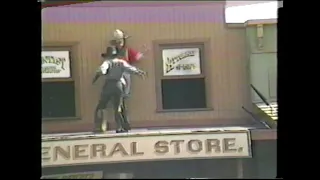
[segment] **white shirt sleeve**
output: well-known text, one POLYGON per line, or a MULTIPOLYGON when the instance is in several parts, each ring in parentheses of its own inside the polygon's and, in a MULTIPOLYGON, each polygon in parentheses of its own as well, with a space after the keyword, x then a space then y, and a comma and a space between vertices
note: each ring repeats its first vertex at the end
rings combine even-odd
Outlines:
POLYGON ((104 61, 102 65, 100 67, 102 74, 106 75, 104 74, 106 74, 108 69, 109 69, 109 63, 106 61, 104 61))

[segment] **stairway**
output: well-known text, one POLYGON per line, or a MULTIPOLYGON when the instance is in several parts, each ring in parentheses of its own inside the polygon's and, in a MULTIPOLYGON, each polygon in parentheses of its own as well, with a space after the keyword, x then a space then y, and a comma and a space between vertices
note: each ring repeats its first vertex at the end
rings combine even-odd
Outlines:
POLYGON ((265 105, 267 104, 261 103, 255 103, 258 108, 267 115, 274 121, 277 121, 278 119, 278 106, 277 102, 268 103, 271 105, 269 106, 265 105))

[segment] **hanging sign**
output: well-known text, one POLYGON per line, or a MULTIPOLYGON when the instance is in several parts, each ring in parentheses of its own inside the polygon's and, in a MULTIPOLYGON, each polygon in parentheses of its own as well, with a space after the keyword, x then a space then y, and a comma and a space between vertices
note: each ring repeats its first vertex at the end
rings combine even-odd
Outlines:
POLYGON ((181 49, 165 49, 162 51, 163 67, 163 75, 166 76, 174 76, 193 75, 197 75, 201 74, 200 59, 200 49, 198 48, 183 48, 181 49))
POLYGON ((71 77, 70 68, 70 62, 69 51, 42 51, 41 55, 42 63, 42 78, 69 78, 71 77))
POLYGON ((41 179, 102 179, 103 177, 103 172, 101 171, 91 171, 89 172, 84 172, 70 173, 62 174, 46 175, 41 177, 41 179))
POLYGON ((216 132, 189 134, 159 135, 133 137, 113 137, 89 139, 42 141, 42 167, 65 165, 88 164, 119 162, 139 161, 148 160, 181 159, 196 158, 243 158, 251 156, 250 136, 248 131, 229 131, 225 132, 216 132))

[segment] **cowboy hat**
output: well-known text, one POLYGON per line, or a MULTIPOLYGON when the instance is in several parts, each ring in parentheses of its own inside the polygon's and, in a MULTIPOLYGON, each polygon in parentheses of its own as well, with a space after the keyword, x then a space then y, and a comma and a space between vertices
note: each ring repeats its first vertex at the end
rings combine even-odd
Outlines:
POLYGON ((101 57, 105 58, 109 57, 116 56, 117 52, 116 54, 116 49, 113 47, 109 47, 111 46, 107 47, 105 53, 103 53, 102 52, 101 57))
POLYGON ((113 38, 116 39, 126 39, 130 37, 131 36, 126 35, 122 30, 118 29, 117 28, 114 32, 113 30, 113 38))

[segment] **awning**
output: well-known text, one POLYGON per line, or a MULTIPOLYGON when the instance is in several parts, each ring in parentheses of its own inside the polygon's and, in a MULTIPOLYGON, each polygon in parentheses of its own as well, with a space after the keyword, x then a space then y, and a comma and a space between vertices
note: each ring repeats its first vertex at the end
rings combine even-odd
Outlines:
POLYGON ((64 6, 65 5, 78 4, 82 3, 95 2, 91 0, 83 1, 73 1, 75 2, 71 1, 70 2, 62 1, 58 1, 46 0, 42 0, 43 2, 41 4, 41 8, 52 7, 64 6))

